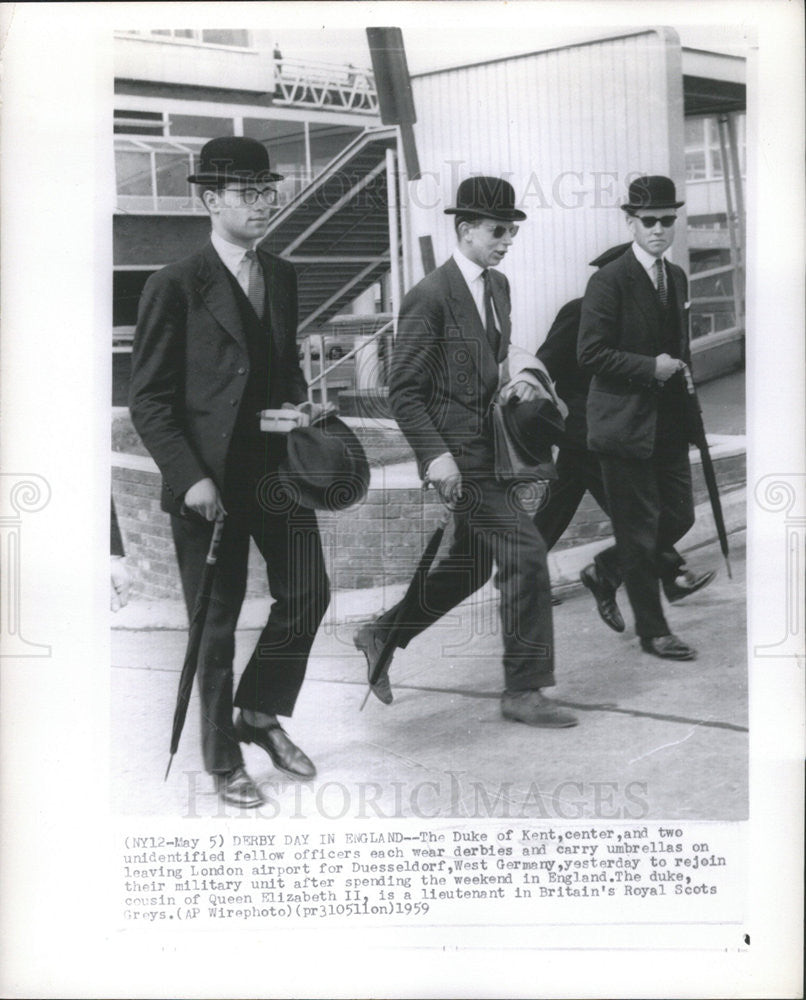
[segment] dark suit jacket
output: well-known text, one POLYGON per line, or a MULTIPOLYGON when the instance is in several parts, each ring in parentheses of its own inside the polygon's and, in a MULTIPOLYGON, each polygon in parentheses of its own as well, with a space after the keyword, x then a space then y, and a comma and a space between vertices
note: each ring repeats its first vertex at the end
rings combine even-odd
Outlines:
POLYGON ((422 476, 429 461, 450 450, 461 472, 492 473, 494 466, 492 435, 488 412, 499 383, 499 361, 506 357, 511 334, 509 285, 505 276, 490 269, 495 310, 502 329, 498 357, 494 355, 472 295, 456 263, 451 258, 409 290, 401 305, 388 393, 393 414, 416 455, 422 476))
MULTIPOLYGON (((654 448, 659 390, 654 376, 656 356, 663 352, 663 314, 652 281, 630 248, 618 259, 603 267, 590 278, 584 298, 578 344, 578 362, 593 373, 587 402, 588 447, 595 452, 633 458, 649 458, 654 448)), ((679 341, 674 356, 690 362, 686 277, 682 268, 670 263, 669 268, 675 295, 679 341)))
POLYGON ((591 372, 581 367, 577 359, 577 344, 581 318, 582 298, 577 298, 565 304, 557 314, 544 342, 537 351, 537 357, 545 366, 554 382, 557 395, 565 402, 569 412, 565 420, 565 431, 559 443, 561 447, 571 447, 587 451, 587 434, 586 411, 588 391, 591 379, 591 372))
MULTIPOLYGON (((177 513, 186 489, 208 476, 223 490, 227 456, 250 369, 243 317, 232 278, 210 242, 200 252, 160 270, 147 281, 141 297, 133 351, 130 405, 133 424, 163 474, 163 509, 177 513)), ((302 402, 306 397, 306 385, 298 361, 296 337, 297 314, 296 277, 292 265, 258 247, 259 258, 266 278, 266 299, 273 341, 269 406, 302 402)))

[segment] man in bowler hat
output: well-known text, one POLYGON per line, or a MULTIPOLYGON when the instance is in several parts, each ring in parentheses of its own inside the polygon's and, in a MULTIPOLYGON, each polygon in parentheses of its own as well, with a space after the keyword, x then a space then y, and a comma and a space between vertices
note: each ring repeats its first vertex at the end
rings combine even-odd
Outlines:
MULTIPOLYGON (((425 579, 414 610, 396 630, 396 646, 403 646, 484 584, 496 563, 503 637, 505 688, 500 704, 503 717, 535 726, 562 727, 576 725, 576 716, 545 696, 542 690, 555 684, 551 602, 545 547, 530 514, 514 503, 506 484, 496 481, 490 404, 502 383, 504 398, 537 399, 539 362, 530 354, 528 368, 519 369, 510 343, 510 297, 508 280, 495 270, 511 247, 524 213, 515 207, 515 191, 509 183, 496 177, 472 177, 459 184, 455 206, 444 210, 454 217, 457 246, 451 258, 410 290, 401 305, 388 394, 394 416, 414 451, 422 478, 436 487, 443 501, 454 509, 454 535, 448 554, 425 579)), ((394 608, 357 632, 354 642, 366 655, 370 676, 398 610, 394 608)), ((387 675, 383 674, 372 690, 386 704, 393 699, 387 675)))
MULTIPOLYGON (((583 299, 577 298, 565 304, 558 313, 537 355, 546 367, 568 411, 556 461, 557 479, 548 483, 546 496, 535 516, 535 523, 550 551, 568 527, 586 492, 590 492, 605 514, 609 510, 598 456, 588 449, 586 411, 591 372, 580 367, 577 358, 577 346, 583 299)), ((580 580, 594 597, 600 618, 615 632, 624 632, 625 624, 615 596, 622 580, 616 545, 611 545, 597 553, 592 562, 581 571, 580 580)), ((661 583, 668 601, 675 602, 698 591, 714 578, 715 572, 696 573, 686 568, 685 559, 672 547, 661 556, 661 583)), ((610 248, 589 263, 594 267, 600 268, 619 258, 632 244, 626 243, 610 248)))
POLYGON ((685 385, 682 369, 690 362, 687 281, 684 271, 664 256, 674 240, 677 210, 680 206, 672 179, 657 175, 639 177, 629 185, 628 201, 622 206, 632 238, 630 249, 592 275, 583 300, 578 345, 578 363, 592 374, 587 403, 587 445, 600 459, 607 504, 614 529, 619 561, 642 650, 663 659, 692 660, 696 650, 671 632, 660 601, 660 581, 669 575, 665 562, 674 545, 695 522, 685 414, 685 385))
POLYGON ((297 780, 315 776, 315 766, 287 735, 276 717, 291 715, 304 677, 310 648, 330 597, 315 513, 283 493, 275 474, 286 450, 284 435, 261 433, 258 413, 265 408, 298 407, 306 403, 306 385, 298 363, 296 278, 293 266, 261 248, 281 176, 271 171, 266 148, 254 139, 225 137, 211 140, 202 148, 198 172, 191 177, 211 218, 212 238, 201 250, 151 276, 142 293, 134 345, 130 401, 133 422, 163 476, 162 508, 169 513, 186 603, 192 609, 216 517, 226 517, 198 664, 204 762, 223 801, 249 808, 261 804, 260 791, 244 769, 240 743, 254 743, 264 749, 279 770, 297 780), (273 602, 267 622, 248 661, 233 699, 234 633, 245 593, 250 537, 264 558, 273 602))

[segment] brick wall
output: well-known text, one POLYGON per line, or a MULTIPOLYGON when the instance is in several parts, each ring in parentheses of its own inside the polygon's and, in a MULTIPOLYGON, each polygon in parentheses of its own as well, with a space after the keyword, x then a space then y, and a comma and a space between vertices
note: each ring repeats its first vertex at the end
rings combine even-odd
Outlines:
MULTIPOLYGON (((334 589, 356 589, 403 581, 410 577, 429 536, 437 524, 442 508, 435 495, 416 488, 404 489, 372 489, 361 505, 344 512, 318 512, 318 518, 329 576, 334 589)), ((130 468, 121 464, 113 467, 112 488, 127 557, 134 579, 134 593, 153 598, 180 598, 181 593, 168 516, 159 509, 159 475, 141 468, 130 468)), ((249 596, 264 595, 267 588, 262 561, 253 544, 251 548, 247 592, 249 596)), ((121 456, 120 463, 132 460, 121 456)))
MULTIPOLYGON (((422 551, 443 510, 435 494, 413 486, 372 488, 363 504, 340 513, 318 512, 318 517, 329 575, 334 589, 354 589, 379 586, 409 580, 422 551)), ((112 486, 124 543, 134 579, 134 592, 152 598, 182 597, 168 518, 159 508, 160 479, 150 459, 132 450, 113 456, 112 486)), ((559 550, 609 537, 610 524, 590 495, 586 495, 570 527, 555 548, 559 550)), ((722 492, 743 484, 746 476, 745 451, 714 450, 717 479, 722 492)), ((253 546, 250 556, 247 594, 251 596, 264 595, 267 589, 262 561, 253 546)), ((707 491, 699 462, 692 465, 695 503, 707 501, 707 491)), ((389 453, 400 454, 400 432, 390 432, 389 453)), ((380 432, 375 431, 371 450, 378 456, 385 451, 380 432)))

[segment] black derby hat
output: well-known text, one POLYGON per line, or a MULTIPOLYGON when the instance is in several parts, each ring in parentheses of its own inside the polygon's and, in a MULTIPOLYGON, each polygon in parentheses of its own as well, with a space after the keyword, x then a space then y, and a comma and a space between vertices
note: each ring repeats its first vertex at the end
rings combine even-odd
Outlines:
POLYGON ((458 214, 482 217, 509 222, 526 220, 526 214, 515 207, 515 191, 511 184, 500 178, 481 176, 473 176, 462 181, 458 187, 455 206, 444 210, 444 214, 458 214))
POLYGON ((551 445, 559 443, 565 430, 564 420, 558 408, 549 398, 539 398, 529 401, 521 401, 512 396, 503 406, 504 422, 511 441, 523 460, 535 464, 540 464, 552 461, 551 445))
POLYGON ((284 176, 271 171, 268 153, 264 145, 257 140, 245 137, 234 137, 226 136, 209 140, 201 149, 197 173, 188 176, 189 183, 205 185, 212 184, 222 184, 235 181, 246 181, 267 183, 282 180, 284 176))
POLYGON ((674 183, 670 178, 659 175, 637 177, 629 186, 628 193, 628 202, 622 205, 622 209, 628 212, 644 209, 679 208, 685 203, 677 200, 676 191, 674 183))
POLYGON ((370 475, 368 461, 359 440, 346 424, 333 414, 311 426, 293 429, 286 435, 287 451, 278 468, 278 478, 290 495, 303 506, 318 510, 333 511, 343 510, 363 500, 367 493, 370 475))

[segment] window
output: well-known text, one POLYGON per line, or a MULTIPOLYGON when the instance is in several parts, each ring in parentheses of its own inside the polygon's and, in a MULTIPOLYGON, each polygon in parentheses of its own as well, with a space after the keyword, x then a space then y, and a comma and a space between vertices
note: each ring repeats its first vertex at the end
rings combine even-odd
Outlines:
POLYGON ((361 133, 362 129, 348 126, 338 126, 322 124, 310 124, 310 147, 313 172, 315 176, 357 136, 361 133))
POLYGON ((137 321, 138 303, 146 281, 158 268, 151 270, 114 270, 113 275, 113 328, 121 328, 113 333, 114 345, 124 348, 130 347, 134 327, 137 321))
POLYGON ((730 250, 724 246, 694 251, 690 254, 691 331, 693 340, 721 331, 735 328, 737 324, 736 273, 731 262, 730 250))
MULTIPOLYGON (((114 119, 118 209, 122 211, 199 213, 205 211, 186 177, 193 172, 201 147, 213 137, 236 134, 235 118, 131 110, 125 107, 116 110, 114 119)), ((242 121, 242 135, 262 142, 268 150, 272 170, 284 176, 284 180, 278 183, 278 205, 287 204, 337 156, 363 130, 359 127, 306 122, 298 120, 244 117, 242 121)))
POLYGON ((245 47, 249 47, 249 35, 247 30, 203 30, 201 33, 202 41, 208 44, 213 44, 229 46, 245 47))
POLYGON ((156 39, 187 41, 205 44, 242 48, 250 47, 250 39, 248 30, 238 29, 213 29, 209 30, 187 29, 153 29, 149 30, 129 30, 121 33, 148 37, 153 35, 156 39))
POLYGON ((119 210, 133 212, 203 212, 203 207, 186 179, 194 171, 194 160, 204 140, 189 140, 180 143, 164 139, 147 139, 120 137, 115 144, 117 206, 119 210))
POLYGON ((292 199, 310 180, 308 164, 306 137, 306 123, 297 121, 244 118, 243 123, 244 135, 262 142, 268 150, 272 170, 284 176, 284 180, 278 183, 279 204, 283 205, 292 199))
POLYGON ((234 132, 234 124, 232 118, 222 118, 206 116, 169 114, 168 119, 168 134, 181 137, 201 137, 207 139, 222 136, 232 136, 234 132))
MULTIPOLYGON (((723 169, 718 116, 690 117, 685 120, 685 161, 687 181, 714 180, 723 178, 723 169)), ((742 114, 734 114, 741 174, 745 174, 745 132, 746 116, 742 114)))
POLYGON ((114 109, 114 134, 121 134, 150 135, 160 136, 164 134, 165 125, 162 112, 133 111, 120 109, 114 109))

